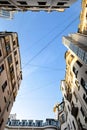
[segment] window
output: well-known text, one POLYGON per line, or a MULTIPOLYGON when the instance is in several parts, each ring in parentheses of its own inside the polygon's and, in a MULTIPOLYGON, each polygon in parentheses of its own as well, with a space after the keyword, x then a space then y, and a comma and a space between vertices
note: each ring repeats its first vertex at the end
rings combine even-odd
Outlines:
POLYGON ((39 5, 46 5, 46 2, 38 2, 39 5))
POLYGON ((73 71, 77 79, 78 72, 74 66, 73 67, 73 71))
POLYGON ((10 47, 10 43, 8 43, 10 42, 6 43, 6 52, 7 52, 11 51, 10 47))
POLYGON ((14 8, 12 10, 16 8, 15 6, 11 5, 7 6, 10 8, 14 8))
POLYGON ((10 68, 10 73, 14 72, 14 69, 12 65, 10 68))
POLYGON ((1 49, 0 51, 0 58, 2 56, 1 49))
POLYGON ((4 98, 5 104, 7 102, 6 99, 5 95, 4 98))
POLYGON ((8 111, 10 104, 10 100, 7 107, 7 111, 8 111))
POLYGON ((76 63, 80 66, 78 67, 82 67, 82 64, 77 60, 76 63))
POLYGON ((2 91, 4 92, 5 89, 7 85, 7 81, 6 80, 2 86, 2 91))
POLYGON ((0 108, 0 114, 1 112, 1 106, 0 108))
POLYGON ((18 65, 18 59, 16 62, 16 65, 18 65))
POLYGON ((67 3, 68 2, 58 2, 57 5, 63 5, 67 3))
POLYGON ((65 117, 63 113, 60 117, 60 121, 62 125, 65 121, 65 117))
POLYGON ((87 71, 84 72, 87 74, 87 71))
POLYGON ((9 96, 9 89, 7 92, 9 96))
POLYGON ((82 77, 80 82, 84 89, 87 91, 87 84, 82 77))
POLYGON ((86 104, 87 104, 87 97, 84 93, 83 95, 83 98, 86 104))
POLYGON ((4 69, 4 65, 3 63, 0 67, 0 74, 4 69))
POLYGON ((14 53, 15 56, 17 53, 17 49, 14 53))
POLYGON ((81 106, 80 110, 84 118, 85 115, 82 107, 81 106))
POLYGON ((65 104, 61 103, 58 108, 59 113, 63 111, 64 107, 64 105, 65 104))
POLYGON ((7 1, 0 1, 0 4, 11 4, 7 1))
POLYGON ((22 5, 27 5, 26 1, 16 1, 22 5))
POLYGON ((68 130, 67 126, 64 130, 68 130))
POLYGON ((32 126, 32 121, 29 121, 29 124, 27 125, 32 126))
POLYGON ((9 66, 12 62, 12 56, 10 55, 7 59, 8 61, 9 66))
POLYGON ((10 69, 10 74, 11 80, 13 80, 15 75, 14 72, 14 67, 12 66, 8 69, 10 69))
POLYGON ((87 53, 86 54, 85 52, 84 61, 87 65, 87 53))
POLYGON ((76 130, 76 127, 74 121, 72 121, 72 125, 73 124, 75 130, 76 130))
POLYGON ((13 40, 13 46, 17 45, 16 44, 15 40, 14 42, 13 40))
POLYGON ((1 127, 4 121, 4 120, 3 118, 0 122, 0 127, 1 127))

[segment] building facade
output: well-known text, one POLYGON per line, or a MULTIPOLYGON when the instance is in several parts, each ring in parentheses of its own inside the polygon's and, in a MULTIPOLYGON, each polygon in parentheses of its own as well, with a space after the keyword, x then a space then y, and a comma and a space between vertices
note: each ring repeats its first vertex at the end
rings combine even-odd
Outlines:
POLYGON ((8 11, 28 11, 26 10, 35 11, 39 11, 43 10, 48 12, 55 11, 64 11, 65 9, 70 7, 72 3, 73 4, 76 0, 66 0, 60 1, 62 0, 0 0, 0 8, 8 11))
POLYGON ((59 112, 58 113, 58 119, 60 122, 61 130, 87 130, 87 65, 86 65, 78 58, 72 53, 68 50, 65 54, 66 62, 66 70, 65 79, 61 81, 61 89, 63 96, 63 101, 55 106, 55 111, 59 112))
POLYGON ((60 129, 63 130, 87 130, 87 0, 82 0, 82 9, 80 17, 80 22, 79 26, 78 33, 70 34, 68 36, 64 36, 63 39, 63 43, 68 49, 68 50, 65 54, 66 66, 65 79, 61 81, 61 89, 63 96, 63 101, 60 103, 55 105, 54 110, 54 112, 58 113, 57 118, 60 122, 60 129))
POLYGON ((15 100, 18 90, 19 89, 22 77, 21 65, 20 56, 19 48, 18 37, 17 33, 7 32, 0 32, 0 130, 3 130, 8 118, 10 112, 12 107, 13 103, 15 100))
POLYGON ((87 34, 87 0, 82 0, 82 10, 80 14, 80 22, 78 30, 79 33, 87 34))
POLYGON ((16 119, 16 115, 12 116, 10 116, 10 119, 9 117, 6 125, 5 130, 19 130, 17 129, 22 130, 27 130, 25 129, 29 130, 33 130, 31 129, 36 130, 59 130, 59 125, 58 121, 57 121, 54 119, 46 119, 45 123, 43 120, 34 120, 36 121, 30 120, 20 120, 16 119))
POLYGON ((13 19, 13 12, 11 11, 7 11, 2 9, 1 11, 0 9, 0 17, 9 19, 13 19))
POLYGON ((70 53, 74 53, 72 54, 81 60, 81 62, 82 62, 87 65, 87 35, 82 34, 78 33, 74 33, 76 34, 71 34, 68 36, 64 36, 63 39, 63 44, 72 52, 70 53))

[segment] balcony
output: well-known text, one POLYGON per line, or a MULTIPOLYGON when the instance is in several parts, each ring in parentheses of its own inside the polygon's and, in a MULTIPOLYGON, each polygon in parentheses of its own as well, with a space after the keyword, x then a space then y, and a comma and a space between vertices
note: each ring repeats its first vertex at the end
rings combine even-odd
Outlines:
POLYGON ((61 114, 64 110, 64 102, 61 102, 58 106, 58 113, 61 114))
POLYGON ((59 122, 54 119, 46 119, 46 120, 44 123, 43 120, 36 120, 35 122, 32 120, 20 120, 12 119, 11 121, 9 118, 6 125, 10 128, 13 127, 15 128, 19 127, 17 128, 25 127, 29 127, 27 128, 34 127, 34 128, 39 127, 37 128, 42 127, 42 128, 47 127, 48 128, 49 127, 53 127, 58 128, 59 126, 59 122))

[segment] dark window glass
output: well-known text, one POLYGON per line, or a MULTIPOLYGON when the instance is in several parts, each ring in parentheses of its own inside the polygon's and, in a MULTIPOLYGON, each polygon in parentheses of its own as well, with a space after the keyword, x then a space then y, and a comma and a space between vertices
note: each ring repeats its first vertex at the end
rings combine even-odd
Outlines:
POLYGON ((12 56, 10 55, 7 59, 8 61, 9 66, 12 62, 12 56))
POLYGON ((84 72, 87 74, 87 71, 84 72))
POLYGON ((82 77, 80 82, 84 89, 87 91, 87 84, 82 77))
POLYGON ((0 1, 0 4, 11 4, 7 1, 0 1))
POLYGON ((77 60, 76 63, 80 66, 78 67, 82 67, 82 64, 77 60))
POLYGON ((4 98, 5 104, 7 102, 6 99, 5 95, 4 98))
POLYGON ((0 51, 0 58, 2 56, 1 49, 0 51))
POLYGON ((0 67, 0 73, 4 70, 4 66, 3 63, 0 67))
POLYGON ((18 61, 16 61, 16 65, 18 65, 18 61))
POLYGON ((4 121, 4 120, 3 118, 0 122, 0 127, 1 127, 4 121))
POLYGON ((7 81, 6 80, 2 86, 2 91, 4 92, 5 89, 7 85, 7 81))
POLYGON ((27 5, 26 1, 16 1, 22 5, 27 5))
POLYGON ((15 56, 17 53, 17 49, 14 53, 15 56))
POLYGON ((80 109, 83 116, 85 116, 84 112, 82 108, 82 106, 80 109))
POLYGON ((10 74, 11 80, 13 80, 15 75, 14 73, 14 69, 12 65, 9 69, 10 69, 10 74))
POLYGON ((1 111, 1 106, 0 108, 0 113, 1 111))
POLYGON ((84 93, 83 95, 83 98, 86 104, 87 104, 87 97, 84 93))
POLYGON ((76 127, 74 121, 72 121, 74 128, 76 130, 76 127))
POLYGON ((78 71, 77 69, 76 71, 76 69, 73 65, 73 71, 77 79, 78 71))
POLYGON ((10 47, 10 43, 6 43, 6 52, 10 52, 11 51, 10 47))
POLYGON ((7 111, 8 111, 10 104, 10 100, 7 107, 7 111))
POLYGON ((67 126, 64 130, 68 130, 67 126))
POLYGON ((17 45, 16 44, 15 40, 14 42, 13 40, 13 46, 17 45))
POLYGON ((81 84, 84 88, 85 86, 85 82, 83 78, 81 78, 81 84))
POLYGON ((62 125, 65 121, 65 117, 63 113, 60 117, 60 119, 59 119, 62 125))
POLYGON ((14 8, 12 10, 16 8, 16 7, 12 5, 8 5, 9 8, 14 8))
POLYGON ((58 2, 57 5, 63 5, 67 3, 68 2, 58 2))
POLYGON ((38 2, 39 5, 46 5, 46 2, 38 2))

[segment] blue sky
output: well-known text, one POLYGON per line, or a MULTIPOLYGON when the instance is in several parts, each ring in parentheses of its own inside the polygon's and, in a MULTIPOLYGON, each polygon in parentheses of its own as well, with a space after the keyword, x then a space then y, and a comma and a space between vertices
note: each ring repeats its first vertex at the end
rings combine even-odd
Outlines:
POLYGON ((18 34, 20 48, 22 67, 23 75, 23 79, 21 83, 20 89, 18 93, 17 97, 12 109, 11 113, 15 113, 17 114, 17 118, 22 119, 34 119, 32 120, 40 119, 53 118, 56 116, 53 112, 53 107, 55 103, 60 102, 61 102, 62 98, 62 94, 60 90, 60 83, 63 78, 64 80, 65 72, 65 63, 64 54, 66 50, 66 49, 62 43, 62 36, 67 35, 70 33, 77 32, 77 30, 79 22, 79 17, 81 9, 81 1, 79 0, 77 2, 72 5, 69 9, 62 13, 58 12, 53 12, 49 13, 41 11, 39 12, 30 12, 32 11, 16 13, 13 20, 8 20, 0 18, 0 31, 8 31, 17 32, 18 34))

